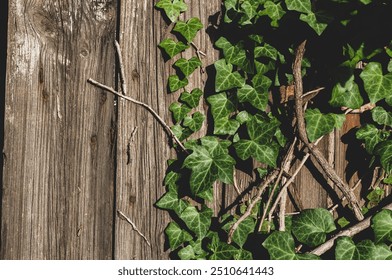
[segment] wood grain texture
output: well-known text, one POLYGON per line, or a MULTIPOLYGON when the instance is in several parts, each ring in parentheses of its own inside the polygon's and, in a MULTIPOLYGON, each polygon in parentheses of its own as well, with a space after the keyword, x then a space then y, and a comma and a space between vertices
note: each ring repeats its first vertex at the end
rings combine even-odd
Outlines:
POLYGON ((8 49, 5 116, 4 171, 2 205, 1 236, 1 258, 8 259, 112 259, 112 230, 114 191, 113 177, 114 144, 112 123, 114 119, 113 99, 85 82, 90 76, 106 83, 114 83, 114 52, 112 45, 114 39, 116 18, 116 1, 90 1, 10 0, 9 6, 8 49))
MULTIPOLYGON (((129 103, 119 100, 119 111, 118 126, 116 207, 127 215, 150 241, 151 247, 122 219, 116 217, 114 255, 115 259, 168 259, 168 248, 165 244, 164 230, 170 220, 167 212, 157 209, 153 205, 165 192, 163 181, 167 166, 166 161, 175 156, 168 143, 168 137, 157 121, 144 109, 129 103), (130 160, 127 154, 128 145, 130 149, 130 160), (132 138, 132 133, 136 127, 137 131, 132 138)), ((120 32, 119 37, 124 56, 125 70, 127 77, 129 95, 152 106, 167 123, 171 124, 171 114, 168 110, 169 105, 178 99, 180 91, 167 95, 167 78, 175 72, 171 65, 181 56, 188 58, 195 55, 195 51, 191 48, 167 62, 164 61, 162 53, 156 46, 165 38, 174 37, 167 22, 164 21, 162 13, 154 8, 155 1, 141 0, 122 1, 120 9, 120 32)), ((208 25, 209 16, 218 11, 221 1, 187 1, 188 11, 181 15, 180 19, 185 20, 191 17, 200 17, 205 29, 199 32, 194 42, 200 49, 208 54, 203 61, 204 66, 212 64, 217 58, 217 51, 213 49, 209 36, 204 32, 208 25)), ((207 78, 206 73, 202 74, 197 70, 192 75, 186 89, 189 91, 197 87, 204 89, 207 78)))

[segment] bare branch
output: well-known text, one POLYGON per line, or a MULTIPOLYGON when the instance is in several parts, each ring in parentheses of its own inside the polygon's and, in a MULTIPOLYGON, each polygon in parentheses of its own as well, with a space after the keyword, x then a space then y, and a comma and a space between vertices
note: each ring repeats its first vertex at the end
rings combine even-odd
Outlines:
POLYGON ((355 216, 357 220, 363 220, 363 215, 360 209, 359 203, 355 195, 348 185, 340 178, 336 172, 331 166, 317 147, 313 144, 309 143, 305 126, 303 103, 302 95, 303 95, 302 77, 301 68, 302 61, 305 50, 306 41, 303 41, 297 49, 294 63, 293 68, 293 72, 295 84, 295 111, 297 119, 297 125, 299 136, 301 140, 307 147, 312 155, 316 160, 319 164, 322 169, 327 176, 342 192, 347 199, 353 210, 355 216))
POLYGON ((376 105, 372 103, 368 103, 363 105, 359 108, 357 109, 350 109, 346 107, 341 107, 342 110, 345 111, 345 114, 360 114, 365 112, 366 111, 371 110, 376 107, 376 105))

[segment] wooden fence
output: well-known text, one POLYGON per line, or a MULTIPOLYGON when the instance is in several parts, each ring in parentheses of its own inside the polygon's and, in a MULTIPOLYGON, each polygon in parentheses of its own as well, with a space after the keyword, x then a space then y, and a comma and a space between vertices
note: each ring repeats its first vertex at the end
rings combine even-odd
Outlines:
MULTIPOLYGON (((123 100, 117 100, 111 95, 87 83, 89 77, 116 88, 116 59, 113 41, 118 38, 123 54, 129 95, 152 106, 170 124, 171 116, 168 107, 179 95, 166 93, 167 77, 175 72, 170 63, 165 63, 157 46, 167 36, 173 36, 159 11, 154 8, 155 0, 30 0, 8 0, 8 34, 2 64, 6 74, 2 79, 2 105, 4 112, 3 181, 1 197, 1 232, 0 259, 165 259, 169 257, 163 231, 169 220, 169 215, 153 206, 165 190, 162 183, 167 165, 166 161, 175 155, 168 143, 168 138, 161 126, 146 110, 123 100), (118 210, 130 218, 150 242, 151 246, 118 214, 118 210)), ((214 33, 213 23, 220 9, 221 0, 187 0, 188 10, 181 18, 200 17, 205 29, 197 35, 194 43, 208 55, 202 60, 207 69, 220 55, 213 47, 214 33)), ((327 193, 306 169, 295 183, 303 207, 326 206, 327 193)), ((213 206, 215 211, 233 197, 232 186, 216 186, 217 198, 213 206)), ((193 74, 188 88, 200 87, 209 90, 207 72, 193 74)), ((345 170, 345 156, 339 153, 334 156, 341 173, 345 170)), ((237 172, 237 181, 245 187, 250 175, 237 172)), ((7 1, 2 1, 2 19, 6 19, 7 1)), ((339 151, 345 148, 337 135, 334 141, 340 145, 339 151)), ((183 57, 190 58, 193 50, 188 49, 183 57)), ((3 39, 7 31, 3 28, 1 35, 3 39)), ((325 140, 320 146, 328 147, 325 140)))

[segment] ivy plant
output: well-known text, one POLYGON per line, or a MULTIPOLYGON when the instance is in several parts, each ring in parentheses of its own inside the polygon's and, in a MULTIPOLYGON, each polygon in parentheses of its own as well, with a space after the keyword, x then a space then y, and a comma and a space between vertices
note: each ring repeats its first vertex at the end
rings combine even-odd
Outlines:
MULTIPOLYGON (((213 84, 206 93, 200 88, 190 88, 189 81, 196 71, 205 67, 201 53, 194 41, 199 32, 206 32, 202 22, 197 16, 185 19, 182 13, 187 10, 186 0, 158 0, 156 6, 173 25, 171 38, 165 38, 158 45, 177 73, 168 76, 167 91, 179 97, 169 108, 173 118, 172 132, 184 145, 184 149, 177 149, 178 157, 170 162, 164 183, 167 191, 156 203, 157 208, 169 211, 172 219, 164 231, 173 257, 183 259, 252 259, 258 256, 267 259, 312 260, 333 257, 337 259, 376 260, 392 259, 392 207, 390 203, 389 186, 392 182, 392 33, 388 29, 392 4, 382 0, 223 0, 213 46, 220 51, 220 58, 210 66, 209 77, 213 84), (278 206, 290 179, 290 167, 294 157, 304 158, 302 143, 319 162, 324 162, 314 145, 318 140, 328 134, 343 127, 347 114, 361 114, 361 124, 354 132, 355 139, 352 144, 360 148, 370 171, 377 176, 364 197, 343 196, 337 206, 343 209, 345 198, 349 204, 343 212, 352 211, 354 215, 341 216, 327 208, 301 209, 294 217, 285 212, 283 205, 278 206), (231 212, 214 213, 208 205, 215 199, 214 185, 235 186, 235 170, 245 165, 252 168, 254 181, 240 194, 231 212), (345 227, 358 227, 361 218, 352 206, 361 204, 364 215, 371 216, 371 221, 367 237, 359 240, 352 235, 353 230, 345 231, 345 227), (179 57, 185 51, 194 55, 189 58, 179 57), (203 132, 195 136, 204 127, 203 132)), ((328 180, 344 187, 336 174, 326 167, 321 170, 328 180)))

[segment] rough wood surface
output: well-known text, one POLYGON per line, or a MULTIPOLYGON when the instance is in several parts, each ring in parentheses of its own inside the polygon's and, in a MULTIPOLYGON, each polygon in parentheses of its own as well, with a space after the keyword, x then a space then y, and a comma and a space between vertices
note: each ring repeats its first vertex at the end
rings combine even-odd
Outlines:
MULTIPOLYGON (((157 121, 143 108, 120 100, 118 104, 119 115, 118 122, 116 207, 127 215, 150 241, 151 247, 124 221, 116 216, 114 255, 115 259, 168 259, 168 248, 165 244, 164 230, 170 220, 167 212, 157 209, 153 205, 165 192, 163 181, 167 166, 166 161, 174 156, 173 152, 168 143, 168 137, 157 121)), ((120 9, 120 28, 119 39, 123 54, 129 95, 148 104, 165 119, 166 123, 171 123, 171 114, 168 110, 169 105, 178 98, 181 91, 167 95, 167 78, 176 71, 170 66, 181 56, 189 59, 196 52, 192 48, 165 63, 161 52, 156 46, 165 38, 174 36, 170 32, 168 23, 164 21, 162 13, 154 8, 155 1, 149 1, 131 0, 122 2, 120 9)), ((219 10, 220 1, 203 1, 188 1, 188 11, 180 16, 182 20, 192 17, 200 17, 205 29, 209 26, 208 17, 219 10)), ((199 33, 193 42, 204 52, 208 54, 207 58, 202 61, 205 66, 212 64, 217 57, 217 52, 213 49, 209 36, 203 31, 199 33)), ((197 87, 204 88, 207 76, 196 71, 191 76, 189 85, 185 88, 189 91, 197 87)))
POLYGON ((8 50, 5 117, 4 169, 1 230, 1 258, 8 259, 112 259, 112 231, 114 187, 113 182, 114 135, 112 124, 114 116, 113 99, 85 82, 90 76, 111 84, 114 78, 114 51, 112 47, 115 32, 116 16, 115 1, 61 1, 39 0, 32 1, 10 0, 9 6, 8 50))

